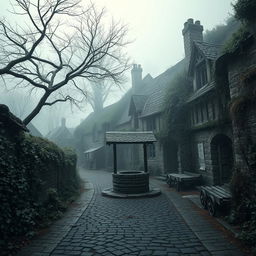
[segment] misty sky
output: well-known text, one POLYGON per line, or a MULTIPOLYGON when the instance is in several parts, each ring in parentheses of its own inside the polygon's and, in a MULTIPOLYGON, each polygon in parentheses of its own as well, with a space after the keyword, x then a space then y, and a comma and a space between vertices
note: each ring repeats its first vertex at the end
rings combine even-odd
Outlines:
MULTIPOLYGON (((184 22, 189 18, 193 18, 196 20, 200 20, 205 30, 211 29, 215 26, 224 22, 233 12, 231 3, 235 1, 227 0, 218 0, 214 1, 210 0, 93 0, 100 7, 106 6, 108 12, 113 16, 115 20, 120 20, 124 23, 129 25, 129 38, 134 41, 127 49, 129 55, 132 63, 138 63, 142 65, 143 69, 143 75, 149 73, 154 77, 165 71, 168 68, 176 63, 184 57, 182 30, 184 22)), ((67 126, 74 126, 91 111, 88 105, 88 111, 84 113, 77 111, 71 114, 67 114, 67 126)), ((1 0, 0 3, 1 16, 8 16, 6 10, 8 7, 8 1, 1 0)), ((130 78, 130 72, 126 75, 130 78)))

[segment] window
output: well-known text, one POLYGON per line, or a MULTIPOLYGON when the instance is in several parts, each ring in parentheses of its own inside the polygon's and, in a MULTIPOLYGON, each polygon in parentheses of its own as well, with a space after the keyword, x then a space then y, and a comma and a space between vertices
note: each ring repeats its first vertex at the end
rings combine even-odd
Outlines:
POLYGON ((204 61, 203 61, 199 63, 196 68, 196 85, 197 89, 199 89, 205 85, 206 85, 208 81, 207 76, 206 62, 204 61))
POLYGON ((204 117, 203 108, 203 104, 200 104, 201 120, 202 124, 204 121, 204 117))
POLYGON ((204 145, 203 143, 199 143, 197 144, 198 158, 198 165, 200 170, 205 170, 205 166, 206 168, 205 163, 204 149, 204 145))
POLYGON ((199 115, 198 111, 199 109, 197 105, 195 108, 196 119, 195 117, 196 121, 195 123, 197 124, 199 121, 199 115))
POLYGON ((205 103, 206 115, 206 119, 208 122, 209 119, 209 115, 208 102, 205 103))
POLYGON ((149 144, 148 147, 148 152, 147 150, 148 154, 147 152, 149 158, 155 158, 156 154, 155 149, 155 145, 153 144, 149 144))
POLYGON ((195 122, 194 117, 194 110, 192 110, 190 111, 191 121, 191 125, 194 125, 195 122))
POLYGON ((147 122, 147 129, 148 131, 152 131, 156 129, 156 124, 154 116, 153 118, 148 119, 147 122))
POLYGON ((216 116, 215 106, 214 101, 211 102, 212 112, 212 119, 215 120, 216 116))

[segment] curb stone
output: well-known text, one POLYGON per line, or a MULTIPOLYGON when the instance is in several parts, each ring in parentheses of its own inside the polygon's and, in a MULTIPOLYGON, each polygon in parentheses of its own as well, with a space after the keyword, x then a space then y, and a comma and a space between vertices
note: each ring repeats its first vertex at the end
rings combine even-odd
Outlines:
MULTIPOLYGON (((192 205, 198 205, 192 200, 181 200, 182 196, 178 193, 173 191, 166 191, 163 187, 162 192, 167 195, 171 201, 175 206, 177 210, 187 224, 197 237, 202 243, 205 248, 209 251, 211 255, 215 256, 224 256, 228 255, 237 256, 245 256, 244 252, 239 249, 236 245, 229 241, 228 244, 224 234, 220 231, 211 227, 213 223, 210 223, 196 212, 192 207, 192 205)), ((161 186, 160 184, 163 183, 153 177, 154 184, 156 183, 161 186)), ((217 219, 213 219, 221 225, 223 225, 217 219)), ((225 228, 227 231, 227 227, 222 227, 225 228)))

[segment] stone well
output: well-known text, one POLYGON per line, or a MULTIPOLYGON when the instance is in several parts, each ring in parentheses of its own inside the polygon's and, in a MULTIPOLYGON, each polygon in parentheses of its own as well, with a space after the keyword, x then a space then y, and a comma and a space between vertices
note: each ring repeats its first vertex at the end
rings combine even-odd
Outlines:
POLYGON ((147 173, 140 171, 120 171, 120 172, 112 174, 113 180, 113 190, 115 193, 136 194, 141 193, 145 193, 149 192, 149 173, 147 173))

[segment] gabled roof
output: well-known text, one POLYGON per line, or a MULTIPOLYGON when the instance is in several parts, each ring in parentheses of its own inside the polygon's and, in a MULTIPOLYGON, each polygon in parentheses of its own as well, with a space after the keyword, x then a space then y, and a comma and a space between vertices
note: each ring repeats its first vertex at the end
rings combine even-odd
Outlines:
POLYGON ((143 108, 148 97, 149 96, 143 95, 133 95, 132 97, 132 101, 133 100, 137 111, 142 111, 143 108))
POLYGON ((184 71, 185 67, 185 60, 183 59, 175 65, 164 72, 154 79, 151 83, 152 88, 151 93, 148 98, 144 106, 144 108, 142 112, 141 117, 144 117, 156 114, 162 112, 164 109, 164 103, 166 96, 167 92, 172 86, 172 79, 174 79, 176 75, 184 71))
POLYGON ((117 126, 125 124, 130 122, 131 120, 131 116, 129 116, 129 105, 127 102, 127 107, 123 109, 118 118, 118 120, 116 124, 117 126))
POLYGON ((54 142, 58 145, 62 147, 65 146, 72 146, 73 135, 70 133, 69 129, 65 126, 61 126, 56 128, 52 131, 53 132, 48 133, 46 137, 50 140, 54 142))
POLYGON ((220 52, 222 45, 218 45, 204 42, 195 41, 194 44, 200 51, 205 57, 206 59, 215 60, 216 60, 220 53, 220 52))
POLYGON ((156 139, 152 131, 140 132, 124 132, 116 131, 112 131, 110 132, 106 132, 106 142, 107 144, 118 143, 122 144, 123 143, 149 143, 156 142, 156 139))
POLYGON ((148 74, 143 78, 143 82, 146 83, 150 83, 153 79, 153 77, 149 74, 148 74))
POLYGON ((151 115, 156 114, 162 111, 163 109, 163 101, 164 103, 166 93, 164 91, 166 90, 161 89, 157 91, 150 95, 146 103, 145 104, 141 117, 145 117, 151 115))
POLYGON ((148 97, 149 96, 143 95, 132 95, 129 108, 129 115, 132 115, 133 110, 133 108, 135 112, 142 112, 143 109, 146 101, 148 97))
POLYGON ((216 61, 221 52, 222 45, 218 45, 204 42, 198 41, 194 41, 192 46, 192 50, 189 65, 188 74, 192 75, 190 74, 193 72, 193 68, 195 65, 196 58, 196 54, 200 53, 203 57, 205 59, 211 60, 212 61, 216 61))
POLYGON ((97 130, 102 130, 102 126, 107 123, 111 126, 118 125, 124 122, 129 122, 130 117, 128 115, 128 109, 130 97, 131 92, 129 90, 119 101, 112 104, 104 108, 100 112, 96 113, 92 112, 86 119, 82 121, 78 127, 76 128, 74 133, 77 135, 80 134, 91 134, 94 128, 95 128, 96 126, 97 130), (126 114, 123 113, 125 112, 126 114))

